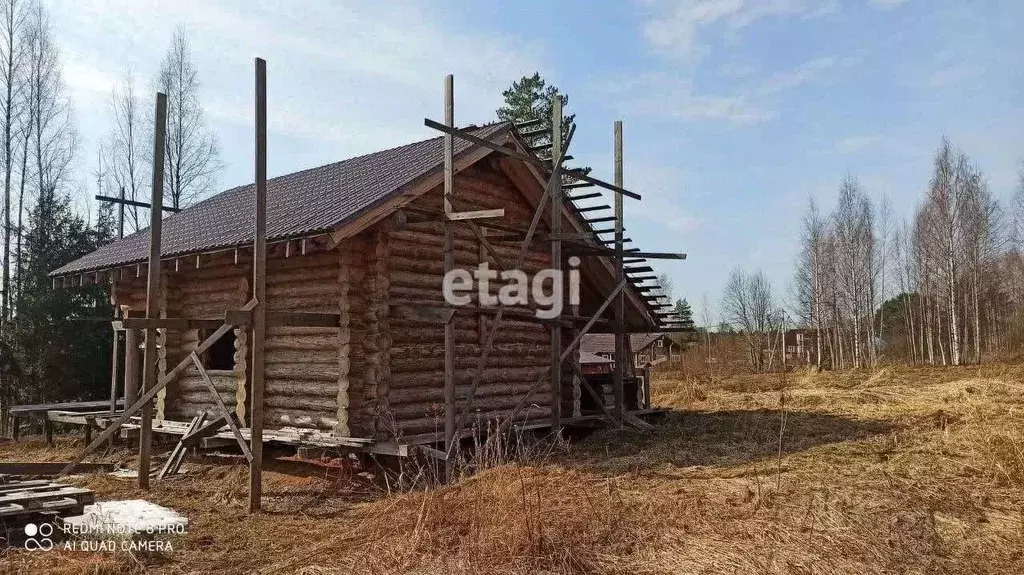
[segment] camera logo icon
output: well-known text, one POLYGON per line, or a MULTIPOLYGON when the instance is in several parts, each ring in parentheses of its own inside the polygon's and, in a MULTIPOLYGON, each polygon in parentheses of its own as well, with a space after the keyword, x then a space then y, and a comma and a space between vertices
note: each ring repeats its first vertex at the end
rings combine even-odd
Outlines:
POLYGON ((39 550, 48 551, 53 548, 53 542, 51 538, 54 531, 53 525, 49 523, 42 523, 38 525, 34 523, 27 523, 24 528, 26 539, 24 545, 26 550, 39 550))

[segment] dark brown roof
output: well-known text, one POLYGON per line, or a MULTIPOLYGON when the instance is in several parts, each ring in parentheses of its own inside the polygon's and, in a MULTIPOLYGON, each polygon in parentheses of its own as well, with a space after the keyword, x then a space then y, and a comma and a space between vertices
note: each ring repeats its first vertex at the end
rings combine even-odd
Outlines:
MULTIPOLYGON (((615 345, 614 334, 602 333, 597 334, 586 334, 581 341, 580 346, 581 352, 587 352, 595 354, 606 353, 614 353, 615 349, 615 345)), ((635 333, 630 335, 630 343, 632 352, 635 353, 643 349, 665 334, 663 333, 635 333)))
POLYGON ((599 356, 593 353, 585 351, 580 351, 579 364, 613 364, 614 360, 605 357, 599 356))
MULTIPOLYGON (((442 138, 438 137, 270 179, 267 185, 267 240, 276 240, 310 235, 330 230, 386 200, 403 186, 439 167, 442 161, 442 138)), ((163 220, 161 254, 166 257, 247 244, 253 242, 253 183, 224 191, 163 220)), ((53 271, 51 276, 96 270, 142 261, 148 257, 148 228, 98 249, 53 271)), ((481 127, 474 132, 478 137, 495 140, 509 129, 509 124, 502 122, 481 127)), ((459 138, 455 138, 455 153, 462 153, 473 145, 459 138)))

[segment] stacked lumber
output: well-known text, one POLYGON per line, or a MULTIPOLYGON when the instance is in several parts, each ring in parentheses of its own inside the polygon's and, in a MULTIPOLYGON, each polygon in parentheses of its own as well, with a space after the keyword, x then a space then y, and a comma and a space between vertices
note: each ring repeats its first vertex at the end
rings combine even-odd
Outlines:
POLYGON ((23 480, 16 476, 0 475, 0 525, 9 534, 17 534, 25 524, 51 522, 60 517, 79 515, 83 513, 85 505, 92 504, 95 498, 91 490, 52 482, 43 479, 35 480, 23 480))

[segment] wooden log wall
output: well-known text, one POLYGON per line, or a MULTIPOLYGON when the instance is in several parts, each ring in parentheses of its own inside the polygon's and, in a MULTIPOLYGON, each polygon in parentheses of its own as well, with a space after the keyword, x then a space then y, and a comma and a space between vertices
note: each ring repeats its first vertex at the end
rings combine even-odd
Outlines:
MULTIPOLYGON (((270 311, 342 313, 342 328, 270 326, 267 330, 264 425, 271 429, 289 426, 325 430, 344 435, 369 432, 373 419, 362 396, 362 375, 363 344, 362 287, 348 294, 349 286, 362 284, 364 238, 347 242, 335 250, 267 259, 267 298, 270 311)), ((206 318, 223 317, 225 310, 241 308, 251 296, 250 280, 251 268, 244 259, 237 264, 226 256, 199 267, 166 274, 166 298, 162 299, 161 315, 165 317, 206 318)), ((227 408, 233 409, 244 425, 248 425, 248 330, 236 328, 233 370, 206 369, 227 408)), ((215 412, 215 402, 197 371, 190 367, 169 387, 161 407, 161 416, 185 420, 204 410, 215 412)), ((161 347, 161 367, 177 361, 193 351, 206 334, 194 329, 176 334, 172 329, 161 347)), ((118 303, 140 311, 145 306, 145 278, 118 281, 115 293, 118 303)))
MULTIPOLYGON (((390 385, 386 408, 391 433, 410 434, 443 430, 444 396, 444 347, 443 326, 405 319, 393 314, 389 321, 391 346, 389 351, 390 385)), ((507 415, 535 383, 550 361, 550 337, 546 326, 534 322, 511 319, 506 315, 498 332, 476 395, 471 421, 487 422, 507 415)), ((443 239, 440 222, 407 223, 391 232, 388 244, 389 260, 389 296, 394 300, 416 300, 443 303, 443 239)), ((505 217, 497 221, 526 229, 533 215, 533 209, 504 175, 484 161, 456 175, 455 207, 457 211, 505 208, 505 217)), ((454 316, 456 339, 456 387, 457 409, 461 409, 473 377, 484 338, 493 318, 463 310, 454 316)), ((474 270, 480 261, 480 242, 466 225, 454 224, 456 267, 474 270)), ((541 384, 531 396, 526 408, 516 418, 542 419, 550 416, 550 385, 541 384)), ((531 277, 539 270, 550 267, 550 254, 545 243, 535 243, 530 249, 522 267, 531 277)), ((439 188, 414 201, 414 207, 441 211, 441 192, 439 188)), ((519 243, 493 243, 505 265, 513 265, 519 250, 519 243)), ((498 281, 492 281, 490 293, 496 295, 500 286, 498 281)), ((492 269, 501 269, 492 258, 488 258, 492 269)), ((474 291, 470 296, 475 304, 478 298, 474 291)), ((490 235, 500 235, 504 232, 493 231, 490 235)))
MULTIPOLYGON (((211 266, 168 274, 166 283, 171 291, 176 293, 177 310, 166 317, 207 318, 223 317, 226 310, 240 308, 248 299, 248 285, 245 266, 226 265, 216 266, 211 266)), ((178 420, 188 420, 203 411, 214 414, 220 411, 202 378, 193 366, 188 366, 173 384, 169 384, 168 417, 178 420)), ((244 349, 245 335, 237 340, 239 330, 235 330, 236 361, 242 356, 243 362, 228 370, 206 370, 226 407, 234 412, 244 424, 247 420, 244 349)), ((195 329, 185 331, 169 330, 178 338, 175 345, 169 345, 168 353, 175 355, 174 363, 192 353, 208 332, 195 329)))
MULTIPOLYGON (((265 357, 265 390, 264 425, 270 429, 288 426, 348 433, 339 413, 339 383, 343 378, 340 367, 340 341, 339 328, 268 326, 265 357)), ((312 255, 269 259, 267 265, 267 302, 269 311, 339 313, 341 291, 339 282, 341 263, 337 252, 325 252, 312 255)))

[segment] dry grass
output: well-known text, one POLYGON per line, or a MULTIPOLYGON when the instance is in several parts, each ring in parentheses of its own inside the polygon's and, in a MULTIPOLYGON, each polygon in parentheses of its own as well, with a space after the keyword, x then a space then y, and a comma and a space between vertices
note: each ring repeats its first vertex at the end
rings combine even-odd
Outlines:
MULTIPOLYGON (((672 409, 653 433, 608 430, 532 462, 497 466, 447 487, 393 494, 347 469, 328 473, 279 462, 265 474, 268 512, 254 518, 244 514, 246 471, 235 459, 191 461, 189 475, 157 486, 147 497, 189 515, 190 532, 167 557, 134 557, 126 554, 10 553, 0 559, 0 571, 40 573, 206 572, 361 573, 1011 573, 1024 571, 1024 369, 1014 365, 947 369, 895 367, 863 371, 759 375, 668 366, 655 376, 655 401, 672 409)), ((63 458, 74 450, 68 443, 48 450, 37 442, 0 444, 0 459, 63 458)), ((138 497, 132 484, 100 476, 79 479, 106 497, 138 497)), ((128 451, 110 455, 131 463, 128 451)))

